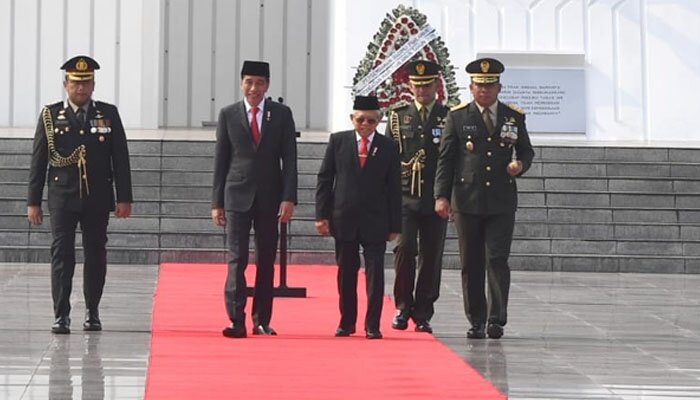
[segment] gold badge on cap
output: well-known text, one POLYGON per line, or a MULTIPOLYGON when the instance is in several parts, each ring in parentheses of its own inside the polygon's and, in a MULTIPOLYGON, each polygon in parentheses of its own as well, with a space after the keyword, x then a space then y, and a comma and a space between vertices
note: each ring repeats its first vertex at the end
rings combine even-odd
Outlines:
POLYGON ((80 58, 76 63, 75 67, 77 71, 86 71, 88 68, 88 63, 82 58, 80 58))
POLYGON ((418 63, 415 68, 416 68, 416 73, 417 71, 418 75, 424 75, 425 71, 426 68, 424 64, 420 63, 418 63))
POLYGON ((480 66, 482 73, 486 73, 488 72, 490 68, 490 63, 487 61, 485 60, 480 63, 480 66))

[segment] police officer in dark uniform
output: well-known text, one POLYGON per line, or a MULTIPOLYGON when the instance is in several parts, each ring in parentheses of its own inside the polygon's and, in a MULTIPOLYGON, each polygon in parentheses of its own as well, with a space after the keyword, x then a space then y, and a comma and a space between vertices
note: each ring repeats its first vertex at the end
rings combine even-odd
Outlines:
POLYGON ((392 322, 392 328, 402 330, 408 328, 408 319, 413 319, 416 331, 432 333, 430 320, 434 312, 434 304, 439 295, 442 259, 447 222, 435 213, 433 190, 439 145, 448 109, 436 100, 440 74, 440 66, 433 62, 421 60, 408 63, 405 67, 409 77, 409 86, 415 102, 401 105, 391 110, 388 117, 388 130, 400 148, 402 166, 402 231, 395 249, 395 269, 394 298, 397 312, 392 322))
POLYGON ((453 215, 459 239, 464 305, 467 318, 471 324, 467 338, 501 338, 507 319, 507 307, 510 282, 510 270, 508 264, 517 205, 516 179, 530 168, 534 155, 525 124, 525 115, 521 110, 497 101, 501 86, 499 79, 505 67, 497 59, 483 58, 469 63, 466 68, 471 77, 470 90, 475 101, 454 107, 448 115, 439 155, 435 184, 436 212, 444 218, 453 215), (484 285, 487 274, 489 299, 487 304, 484 285))
POLYGON ((40 225, 44 220, 41 206, 44 183, 48 183, 48 205, 52 231, 51 260, 51 280, 55 319, 51 332, 59 334, 70 334, 70 299, 75 263, 75 229, 80 224, 84 254, 83 288, 87 314, 82 328, 87 331, 98 331, 102 329, 99 313, 99 305, 105 283, 107 230, 109 212, 114 211, 117 218, 127 218, 131 215, 132 191, 128 150, 124 129, 117 109, 114 105, 92 100, 94 85, 94 72, 100 65, 92 58, 82 55, 67 60, 60 69, 65 70, 64 86, 68 99, 43 107, 35 133, 28 189, 28 221, 34 225, 40 225))

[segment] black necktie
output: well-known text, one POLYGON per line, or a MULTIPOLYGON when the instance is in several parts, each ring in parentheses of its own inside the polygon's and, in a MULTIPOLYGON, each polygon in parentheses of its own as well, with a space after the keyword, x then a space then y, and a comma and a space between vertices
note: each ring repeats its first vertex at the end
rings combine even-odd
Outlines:
POLYGON ((85 112, 83 108, 81 107, 76 111, 76 115, 79 122, 81 126, 84 125, 85 121, 85 112))

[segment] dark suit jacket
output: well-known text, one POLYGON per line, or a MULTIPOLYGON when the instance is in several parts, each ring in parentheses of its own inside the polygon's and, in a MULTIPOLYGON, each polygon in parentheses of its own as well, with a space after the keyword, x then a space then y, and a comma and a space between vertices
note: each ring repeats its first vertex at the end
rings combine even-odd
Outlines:
POLYGON ((456 106, 448 115, 445 130, 440 148, 435 185, 435 196, 449 198, 453 211, 470 214, 487 215, 515 212, 517 208, 517 194, 516 179, 507 175, 506 168, 511 160, 513 148, 523 165, 521 175, 528 170, 532 162, 534 154, 525 125, 525 115, 498 101, 497 118, 493 135, 488 135, 482 117, 476 104, 472 102, 465 106, 456 106), (501 139, 501 129, 507 120, 517 127, 517 141, 513 146, 501 139), (469 141, 474 146, 471 152, 467 147, 469 141))
POLYGON ((369 242, 385 242, 390 233, 399 233, 401 229, 401 201, 400 164, 397 148, 392 140, 380 134, 375 133, 364 168, 359 167, 356 134, 354 130, 335 133, 331 135, 317 178, 316 209, 316 220, 329 219, 331 232, 336 239, 346 241, 359 240, 369 242))
POLYGON ((291 110, 286 106, 267 99, 265 102, 260 130, 261 137, 257 146, 253 143, 244 103, 240 101, 222 109, 219 115, 216 136, 212 204, 212 208, 224 208, 230 211, 244 212, 249 210, 256 198, 258 206, 276 212, 281 201, 297 202, 297 175, 295 126, 291 110))
MULTIPOLYGON (((86 116, 85 124, 81 126, 71 107, 65 102, 59 102, 46 106, 50 113, 53 126, 53 137, 55 148, 61 156, 66 157, 82 144, 86 147, 86 168, 89 194, 83 189, 82 199, 80 192, 80 180, 78 168, 75 164, 62 167, 48 166, 48 209, 61 209, 73 211, 79 211, 85 206, 94 211, 113 211, 115 207, 115 195, 114 191, 116 187, 116 202, 133 202, 128 148, 124 129, 117 108, 113 105, 97 101, 91 101, 86 116)), ((46 181, 47 167, 49 156, 46 133, 43 119, 41 115, 35 133, 31 164, 27 205, 41 206, 43 188, 46 181)))
POLYGON ((425 158, 424 167, 421 172, 421 197, 411 193, 412 179, 411 174, 405 171, 402 175, 403 208, 426 215, 435 215, 433 193, 439 146, 440 141, 445 124, 445 118, 449 109, 436 101, 426 123, 422 124, 420 115, 414 101, 409 104, 392 110, 389 115, 387 129, 395 141, 401 141, 401 152, 400 157, 402 162, 408 162, 422 148, 425 152, 425 158), (397 127, 399 135, 395 134, 397 127), (395 118, 392 113, 396 114, 395 118))

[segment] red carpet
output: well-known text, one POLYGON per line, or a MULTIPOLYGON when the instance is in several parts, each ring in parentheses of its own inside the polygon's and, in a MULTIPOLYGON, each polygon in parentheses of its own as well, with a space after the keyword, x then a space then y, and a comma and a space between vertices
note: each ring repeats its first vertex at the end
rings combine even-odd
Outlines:
MULTIPOLYGON (((358 334, 348 338, 337 338, 333 336, 339 317, 336 283, 336 267, 320 266, 289 266, 288 285, 307 287, 307 299, 275 298, 272 325, 280 336, 271 337, 249 336, 245 339, 230 339, 222 336, 221 329, 229 323, 223 305, 223 287, 226 271, 225 265, 163 264, 161 268, 154 301, 151 348, 146 387, 146 399, 397 399, 506 399, 493 386, 431 335, 391 330, 390 323, 394 309, 389 297, 385 301, 382 324, 383 340, 368 340, 364 338, 362 322, 364 317, 364 280, 360 280, 358 334)), ((252 267, 247 270, 252 278, 255 271, 252 267)), ((248 330, 251 324, 248 310, 248 330)))

